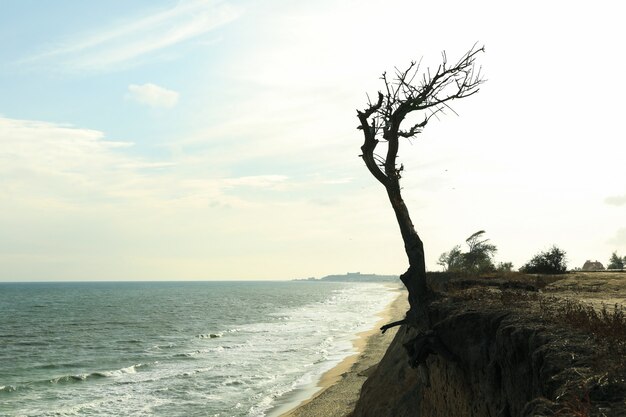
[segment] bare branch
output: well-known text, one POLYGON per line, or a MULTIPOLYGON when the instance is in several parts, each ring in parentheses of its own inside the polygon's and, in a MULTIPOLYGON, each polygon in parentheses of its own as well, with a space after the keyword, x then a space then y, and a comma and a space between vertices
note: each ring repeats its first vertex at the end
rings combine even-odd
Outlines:
POLYGON ((408 321, 407 319, 404 319, 397 321, 383 325, 380 329, 383 334, 388 330, 388 329, 408 323, 408 321))
POLYGON ((415 136, 419 133, 420 133, 422 128, 425 127, 429 119, 432 115, 432 114, 429 116, 425 117, 425 118, 422 123, 418 123, 413 126, 407 131, 398 130, 398 136, 406 138, 410 138, 415 136))
POLYGON ((364 142, 361 148, 362 152, 363 152, 361 156, 369 170, 376 179, 384 185, 389 181, 374 159, 374 151, 379 141, 376 139, 378 128, 376 127, 379 122, 375 117, 370 124, 369 118, 379 110, 383 104, 384 96, 380 91, 378 94, 378 100, 376 104, 371 104, 363 111, 356 110, 360 123, 358 129, 363 130, 364 138, 364 142))
MULTIPOLYGON (((368 118, 374 113, 379 110, 383 102, 384 97, 382 93, 378 91, 378 101, 375 105, 369 104, 368 108, 362 112, 358 110, 357 109, 357 113, 361 122, 362 122, 361 127, 364 128, 363 123, 364 119, 366 122, 368 118)), ((369 101, 369 95, 368 97, 368 103, 369 101)))
POLYGON ((385 71, 381 76, 384 86, 383 93, 379 92, 378 101, 374 104, 368 99, 368 109, 358 112, 360 123, 358 128, 364 130, 365 140, 362 149, 366 164, 374 176, 386 186, 399 180, 399 171, 396 166, 400 138, 413 138, 420 134, 432 116, 439 119, 438 113, 445 114, 447 109, 457 114, 450 105, 452 101, 476 94, 484 81, 481 68, 475 66, 478 53, 484 52, 484 48, 474 45, 452 65, 449 61, 446 52, 442 52, 442 61, 433 72, 429 67, 420 72, 421 62, 412 61, 403 71, 395 66, 392 80, 385 71), (424 112, 423 121, 408 128, 401 128, 404 121, 411 112, 424 112), (385 159, 372 154, 379 141, 386 141, 388 145, 385 159))

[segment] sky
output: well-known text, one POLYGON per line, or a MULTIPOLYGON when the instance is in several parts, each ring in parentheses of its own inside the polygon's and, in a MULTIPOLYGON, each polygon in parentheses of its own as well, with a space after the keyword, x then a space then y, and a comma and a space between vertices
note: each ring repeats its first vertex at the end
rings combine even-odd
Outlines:
POLYGON ((428 270, 438 270, 437 257, 481 229, 498 248, 495 260, 520 266, 553 243, 565 250, 571 269, 590 259, 606 263, 613 250, 626 256, 626 149, 624 127, 626 87, 621 78, 626 62, 623 41, 626 37, 619 1, 483 1, 319 0, 314 2, 277 0, 111 0, 107 1, 49 0, 0 0, 0 281, 290 279, 349 272, 401 274, 408 266, 397 224, 382 186, 370 175, 359 157, 362 138, 356 114, 381 87, 380 75, 423 58, 422 66, 437 67, 444 49, 452 61, 477 43, 487 50, 478 59, 487 80, 478 94, 453 104, 456 113, 431 121, 419 138, 401 143, 399 155, 404 166, 403 193, 417 230, 425 244, 428 270))

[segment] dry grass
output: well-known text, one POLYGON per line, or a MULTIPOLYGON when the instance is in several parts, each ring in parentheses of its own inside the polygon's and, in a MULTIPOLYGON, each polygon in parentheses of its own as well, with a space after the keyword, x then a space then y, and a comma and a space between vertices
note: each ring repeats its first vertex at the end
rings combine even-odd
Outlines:
POLYGON ((487 276, 473 279, 438 277, 444 283, 441 294, 470 308, 488 308, 516 312, 520 319, 535 323, 539 322, 546 326, 547 331, 556 330, 556 340, 567 350, 571 343, 576 355, 577 365, 562 375, 565 382, 548 414, 558 417, 572 416, 581 417, 600 417, 608 415, 626 415, 626 404, 624 400, 626 393, 626 309, 622 304, 626 297, 626 275, 614 275, 600 279, 572 275, 553 277, 522 275, 518 274, 507 277, 487 276))
POLYGON ((552 415, 555 417, 589 417, 591 410, 591 403, 588 391, 580 396, 572 396, 569 398, 565 399, 560 402, 560 408, 552 415))
POLYGON ((539 300, 539 305, 540 311, 543 317, 547 317, 554 321, 585 332, 591 333, 597 340, 621 351, 626 351, 626 316, 624 307, 617 304, 610 308, 605 304, 598 310, 591 306, 580 301, 573 300, 554 297, 544 297, 539 300))
POLYGON ((500 296, 500 302, 505 306, 521 304, 527 305, 532 303, 536 303, 540 299, 540 295, 538 292, 522 291, 506 290, 502 290, 500 296))
POLYGON ((554 416, 576 416, 581 417, 606 415, 594 406, 604 402, 623 401, 626 385, 625 381, 626 371, 626 312, 623 306, 616 304, 611 308, 604 304, 599 309, 583 302, 574 300, 554 297, 541 297, 539 304, 540 311, 544 318, 556 323, 591 335, 595 341, 595 353, 593 361, 596 372, 579 381, 581 385, 574 389, 568 391, 568 395, 558 401, 561 407, 554 416))

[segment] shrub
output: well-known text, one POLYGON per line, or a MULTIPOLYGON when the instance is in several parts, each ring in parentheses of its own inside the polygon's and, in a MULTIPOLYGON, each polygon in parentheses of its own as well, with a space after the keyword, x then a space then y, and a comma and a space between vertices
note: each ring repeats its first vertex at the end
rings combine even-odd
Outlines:
POLYGON ((482 239, 485 231, 481 230, 473 234, 465 240, 468 247, 467 252, 461 252, 461 246, 457 245, 448 252, 445 252, 440 255, 438 262, 444 269, 444 271, 453 272, 462 272, 472 274, 480 274, 488 272, 492 272, 496 270, 492 260, 493 256, 497 251, 496 245, 489 243, 489 239, 482 239))
POLYGON ((626 259, 626 257, 622 258, 617 255, 617 252, 613 252, 609 260, 609 262, 607 266, 607 269, 623 269, 626 259))
POLYGON ((455 272, 463 269, 463 255, 461 251, 461 247, 458 245, 454 247, 448 252, 445 252, 440 255, 438 262, 444 269, 444 271, 455 272))
POLYGON ((551 274, 562 274, 567 272, 566 253, 556 246, 554 246, 545 252, 541 252, 533 257, 530 261, 520 268, 520 272, 528 273, 551 274))
POLYGON ((513 264, 510 262, 499 262, 496 268, 496 271, 499 272, 511 272, 513 269, 513 264))

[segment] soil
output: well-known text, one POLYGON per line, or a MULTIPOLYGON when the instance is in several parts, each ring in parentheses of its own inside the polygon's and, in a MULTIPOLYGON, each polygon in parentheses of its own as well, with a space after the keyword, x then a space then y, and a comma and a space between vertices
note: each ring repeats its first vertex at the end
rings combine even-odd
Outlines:
POLYGON ((429 285, 437 294, 428 309, 437 341, 436 354, 428 354, 425 360, 414 368, 408 366, 407 346, 413 346, 419 338, 419 329, 402 327, 382 361, 364 386, 353 416, 501 416, 626 416, 626 321, 621 304, 626 304, 626 272, 582 272, 553 276, 529 275, 513 273, 475 278, 436 274, 429 275, 429 285))

